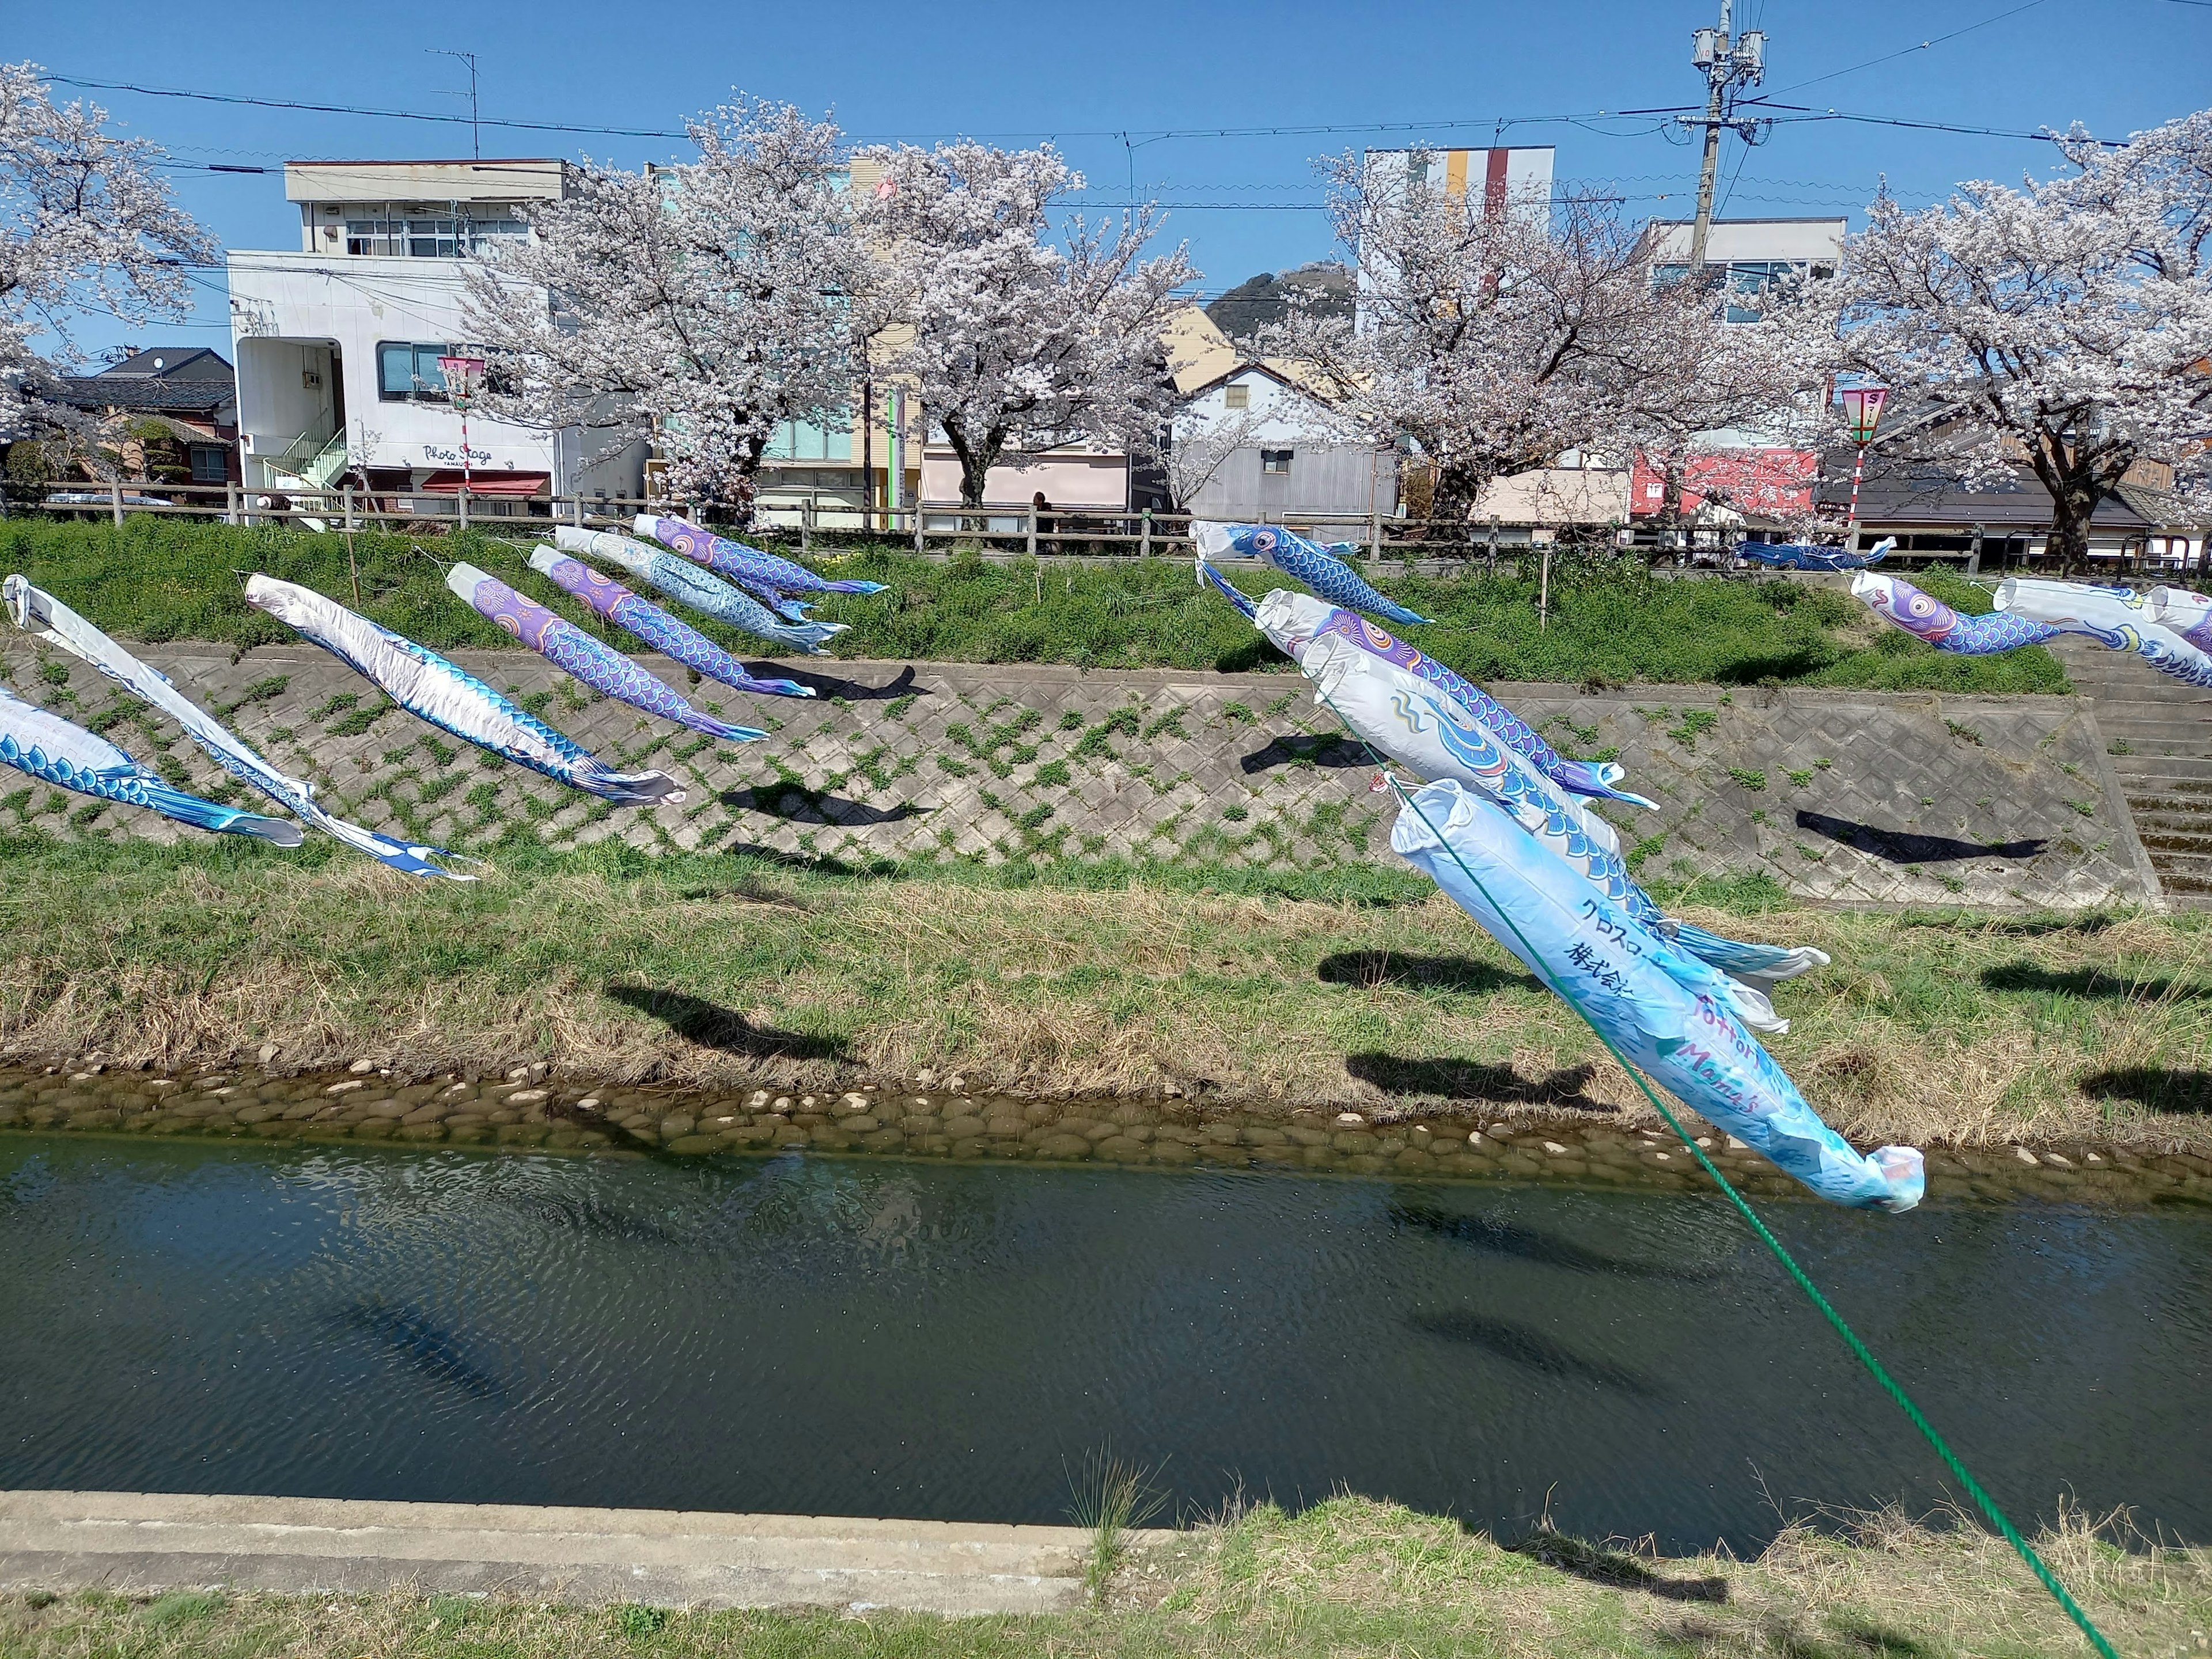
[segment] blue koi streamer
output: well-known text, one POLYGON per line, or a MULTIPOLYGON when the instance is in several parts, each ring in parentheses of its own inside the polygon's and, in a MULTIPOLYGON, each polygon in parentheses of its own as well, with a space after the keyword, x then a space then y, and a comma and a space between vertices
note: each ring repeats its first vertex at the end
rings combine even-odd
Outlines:
POLYGON ((1194 520, 1189 528, 1201 560, 1218 558, 1234 553, 1262 560, 1304 584, 1331 604, 1351 610, 1370 612, 1403 625, 1424 624, 1430 620, 1383 596, 1340 559, 1293 532, 1277 526, 1194 520))
POLYGON ((343 660, 416 717, 492 754, 618 805, 680 804, 684 797, 675 779, 658 771, 634 775, 615 771, 574 741, 441 656, 344 608, 311 589, 256 574, 246 584, 246 599, 343 660))
POLYGON ((392 868, 410 874, 465 881, 477 878, 444 868, 433 860, 442 858, 475 863, 441 848, 403 842, 333 817, 314 799, 313 785, 283 773, 176 690, 167 678, 138 659, 74 611, 18 574, 0 582, 0 592, 12 621, 86 661, 142 700, 167 714, 225 771, 272 798, 307 823, 392 868))
POLYGON ((756 593, 775 611, 795 623, 806 623, 805 611, 816 601, 800 601, 786 596, 807 593, 866 594, 884 591, 884 584, 857 580, 828 580, 790 560, 727 539, 679 519, 640 514, 634 526, 639 535, 651 537, 756 593))
POLYGON ((1741 558, 1770 567, 1802 570, 1836 571, 1862 569, 1882 560, 1895 546, 1895 537, 1887 538, 1863 554, 1841 548, 1808 544, 1765 544, 1747 541, 1737 544, 1734 550, 1741 558))
POLYGON ((253 814, 182 792, 104 738, 21 699, 0 685, 0 761, 44 782, 108 802, 143 808, 201 830, 246 836, 289 848, 300 845, 304 836, 299 824, 253 814))
POLYGON ((834 636, 848 629, 848 623, 784 622, 757 600, 674 552, 611 533, 562 526, 555 530, 554 544, 562 551, 588 556, 617 566, 672 599, 719 621, 779 646, 794 647, 811 654, 822 654, 823 646, 834 636))
POLYGON ((1437 882, 1442 890, 1595 1027, 1611 1046, 1707 1121, 1740 1139, 1821 1197, 1842 1205, 1900 1212, 1913 1208, 1925 1192, 1923 1158, 1915 1148, 1887 1146, 1862 1155, 1820 1118, 1779 1066, 1743 1028, 1715 984, 1716 970, 1656 939, 1492 802, 1444 779, 1411 794, 1393 830, 1392 848, 1437 882))

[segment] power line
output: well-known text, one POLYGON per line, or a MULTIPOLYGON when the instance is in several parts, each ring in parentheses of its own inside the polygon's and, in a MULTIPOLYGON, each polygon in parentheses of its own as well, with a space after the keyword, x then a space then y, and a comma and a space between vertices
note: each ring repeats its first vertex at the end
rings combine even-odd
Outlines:
POLYGON ((2026 3, 1972 24, 1870 60, 1781 88, 1765 96, 1771 98, 1821 83, 1924 51, 2016 15, 2045 3, 2045 0, 2026 0, 2026 3))

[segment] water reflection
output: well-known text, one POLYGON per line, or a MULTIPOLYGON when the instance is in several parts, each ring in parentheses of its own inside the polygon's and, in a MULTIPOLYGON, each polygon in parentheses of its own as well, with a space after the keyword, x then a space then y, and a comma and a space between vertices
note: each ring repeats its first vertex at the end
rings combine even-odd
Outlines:
MULTIPOLYGON (((1935 1504, 1943 1495, 1924 1449, 1739 1224, 1716 1201, 1650 1192, 779 1157, 681 1164, 21 1137, 1 1141, 0 1486, 245 1492, 1043 1521, 1064 1519, 1067 1469, 1099 1446, 1164 1470, 1182 1513, 1205 1512, 1237 1489, 1293 1503, 1349 1486, 1524 1537, 1547 1508, 1563 1531, 1755 1549, 1776 1524, 1759 1478, 1784 1503, 1935 1504)), ((2212 1213, 1967 1206, 1892 1218, 1779 1201, 1771 1221, 2008 1506, 2048 1517, 2063 1491, 2090 1508, 2126 1503, 2174 1535, 2212 1539, 2212 1459, 2200 1426, 2212 1396, 2212 1213)))

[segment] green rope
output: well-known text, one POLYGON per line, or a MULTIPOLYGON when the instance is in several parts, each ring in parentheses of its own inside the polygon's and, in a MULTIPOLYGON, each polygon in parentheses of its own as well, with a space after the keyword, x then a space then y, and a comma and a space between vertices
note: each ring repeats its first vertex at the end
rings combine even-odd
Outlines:
MULTIPOLYGON (((1580 1016, 1752 1229, 1882 1389, 1898 1406, 2002 1535, 2010 1544, 2103 1659, 2119 1659, 2118 1654, 2037 1552, 1958 1457, 1915 1402, 1891 1375, 1638 1071, 1567 990, 1541 964, 1541 958, 1506 909, 1499 904, 1395 775, 1387 774, 1393 789, 1514 933, 1526 960, 1534 966, 1547 987, 1580 1016)), ((1389 765, 1316 682, 1316 693, 1378 765, 1389 765)))

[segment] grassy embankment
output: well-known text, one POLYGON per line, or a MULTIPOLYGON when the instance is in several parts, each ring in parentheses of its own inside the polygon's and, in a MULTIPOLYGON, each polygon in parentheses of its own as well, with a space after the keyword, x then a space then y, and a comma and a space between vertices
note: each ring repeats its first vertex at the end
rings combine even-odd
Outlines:
MULTIPOLYGON (((1114 1582, 1103 1606, 1054 1616, 955 1620, 892 1613, 693 1613, 635 1607, 574 1608, 488 1599, 398 1594, 298 1597, 179 1591, 159 1597, 0 1595, 0 1654, 39 1659, 120 1654, 143 1659, 354 1659, 365 1655, 466 1656, 473 1659, 1127 1659, 1164 1654, 1263 1659, 1380 1655, 1659 1659, 1698 1654, 1751 1659, 2077 1656, 2088 1646, 2004 1544, 1976 1529, 1932 1532, 1890 1516, 1862 1517, 1841 1536, 1792 1526, 1753 1561, 1723 1556, 1662 1559, 1540 1532, 1510 1550, 1447 1522, 1358 1498, 1338 1498, 1292 1517, 1270 1506, 1194 1534, 1114 1582)), ((2212 1621, 2212 1551, 2122 1549, 2076 1525, 2040 1540, 2046 1556, 2122 1653, 2203 1653, 2212 1621)))
MULTIPOLYGON (((744 855, 641 856, 612 843, 568 855, 517 846, 477 884, 425 884, 392 875, 319 841, 289 854, 233 842, 185 846, 0 842, 0 1049, 177 1064, 248 1061, 268 1042, 293 1066, 371 1057, 418 1071, 547 1059, 580 1079, 845 1084, 957 1069, 976 1088, 1039 1092, 1152 1091, 1170 1083, 1207 1098, 1374 1105, 1386 1098, 1464 1103, 1468 1113, 1648 1112, 1575 1017, 1439 895, 1407 872, 1376 869, 1321 875, 1087 866, 927 866, 894 873, 788 868, 744 855)), ((1953 914, 1864 915, 1778 908, 1772 889, 1699 886, 1668 896, 1680 913, 1741 935, 1820 945, 1836 960, 1777 994, 1794 1027, 1770 1045, 1814 1104, 1856 1136, 1940 1145, 2084 1139, 2197 1150, 2212 1142, 2211 917, 2125 913, 2000 919, 1953 914)))
MULTIPOLYGON (((1549 626, 1538 628, 1536 582, 1510 574, 1438 578, 1378 574, 1384 590, 1437 621, 1404 631, 1422 650, 1474 679, 1686 684, 1778 684, 1996 693, 2065 691, 2057 662, 2039 648, 1974 659, 1943 655, 1875 618, 1846 593, 1785 580, 1662 580, 1633 566, 1561 561, 1553 566, 1549 626)), ((1045 562, 927 561, 887 546, 815 560, 826 573, 885 581, 890 592, 865 598, 830 597, 817 615, 851 625, 831 648, 846 658, 1243 670, 1291 666, 1218 597, 1198 589, 1184 559, 1120 559, 1085 565, 1045 562)), ((0 522, 0 572, 21 571, 118 636, 151 641, 200 640, 241 645, 289 643, 295 635, 243 603, 243 574, 258 569, 354 603, 356 573, 340 535, 137 518, 125 526, 33 520, 0 522)), ((511 540, 473 532, 423 540, 366 532, 353 538, 361 609, 377 621, 436 649, 514 644, 444 589, 441 562, 467 558, 593 631, 628 645, 526 565, 531 532, 511 540)), ((1923 585, 1963 611, 1987 611, 1986 592, 1933 572, 1923 585)), ((760 643, 711 624, 704 630, 750 657, 760 643)))

